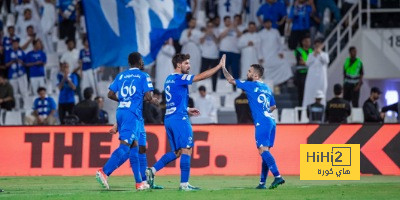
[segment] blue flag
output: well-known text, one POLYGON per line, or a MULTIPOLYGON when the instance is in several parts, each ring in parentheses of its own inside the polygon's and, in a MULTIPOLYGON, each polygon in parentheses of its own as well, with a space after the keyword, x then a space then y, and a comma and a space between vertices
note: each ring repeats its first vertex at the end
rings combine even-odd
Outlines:
POLYGON ((94 67, 103 66, 128 66, 128 55, 132 52, 136 51, 142 54, 145 65, 152 63, 155 59, 159 51, 166 40, 174 35, 177 31, 181 31, 182 24, 186 23, 185 19, 187 6, 186 0, 83 0, 83 4, 85 11, 86 23, 93 65, 94 67))

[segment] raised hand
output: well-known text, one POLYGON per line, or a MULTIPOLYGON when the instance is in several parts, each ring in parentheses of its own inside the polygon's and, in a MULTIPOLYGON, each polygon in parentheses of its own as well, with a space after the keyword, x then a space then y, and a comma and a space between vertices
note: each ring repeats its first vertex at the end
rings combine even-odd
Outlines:
POLYGON ((199 116, 200 115, 200 111, 196 108, 189 108, 188 111, 189 116, 199 116))

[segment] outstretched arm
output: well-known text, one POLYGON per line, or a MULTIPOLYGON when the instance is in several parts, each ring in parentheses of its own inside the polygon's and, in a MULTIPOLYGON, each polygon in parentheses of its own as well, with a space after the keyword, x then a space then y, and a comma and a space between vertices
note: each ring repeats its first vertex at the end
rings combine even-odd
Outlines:
POLYGON ((235 80, 232 76, 227 70, 225 66, 223 66, 222 69, 224 75, 228 82, 233 85, 237 85, 236 84, 235 80))
POLYGON ((117 98, 116 93, 110 90, 108 93, 108 95, 107 95, 109 99, 113 100, 117 102, 119 102, 118 97, 117 98))
POLYGON ((197 82, 208 78, 215 74, 222 66, 225 66, 225 61, 226 57, 225 54, 224 54, 221 59, 219 64, 216 66, 201 73, 197 75, 193 78, 193 82, 197 82))

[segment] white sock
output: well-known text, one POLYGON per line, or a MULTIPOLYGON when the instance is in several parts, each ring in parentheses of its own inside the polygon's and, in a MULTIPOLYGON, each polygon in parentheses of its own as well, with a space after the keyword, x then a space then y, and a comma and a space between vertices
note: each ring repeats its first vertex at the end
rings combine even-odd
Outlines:
POLYGON ((184 182, 186 183, 180 183, 180 186, 183 187, 187 187, 188 186, 188 182, 184 182))
POLYGON ((281 175, 277 176, 274 178, 281 178, 281 175))
POLYGON ((156 174, 157 171, 156 170, 154 167, 151 167, 151 169, 154 175, 155 174, 156 174))
POLYGON ((258 184, 263 185, 265 184, 265 182, 261 182, 258 184))

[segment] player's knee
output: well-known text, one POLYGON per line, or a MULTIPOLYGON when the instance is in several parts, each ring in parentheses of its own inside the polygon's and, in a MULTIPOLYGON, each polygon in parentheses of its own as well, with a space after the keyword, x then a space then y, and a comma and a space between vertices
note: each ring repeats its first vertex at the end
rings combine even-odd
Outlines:
POLYGON ((147 146, 139 146, 139 153, 141 154, 145 154, 147 150, 146 147, 147 146))
POLYGON ((268 147, 260 147, 258 148, 260 156, 263 152, 268 151, 269 151, 270 148, 268 147))
POLYGON ((185 148, 183 149, 182 150, 182 154, 191 155, 193 150, 191 149, 193 148, 185 148))
POLYGON ((182 152, 182 149, 180 149, 174 152, 177 158, 181 156, 182 152))

